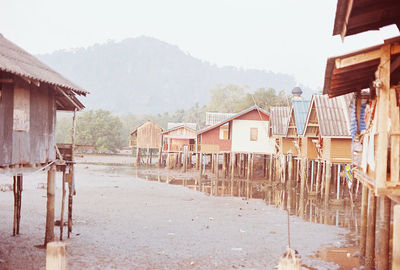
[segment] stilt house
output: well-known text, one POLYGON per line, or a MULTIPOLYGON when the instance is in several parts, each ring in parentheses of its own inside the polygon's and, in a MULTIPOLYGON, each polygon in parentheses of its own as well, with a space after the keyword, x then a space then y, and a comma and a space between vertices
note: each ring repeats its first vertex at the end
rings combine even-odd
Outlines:
POLYGON ((162 134, 163 129, 153 121, 149 120, 144 123, 136 128, 130 133, 130 137, 129 146, 132 147, 142 149, 158 149, 161 147, 162 139, 162 134))
POLYGON ((197 135, 200 146, 200 153, 207 153, 234 152, 269 154, 275 153, 275 140, 269 135, 270 121, 270 114, 258 106, 253 106, 238 113, 214 125, 201 130, 197 135))
POLYGON ((197 147, 196 124, 188 123, 168 123, 169 129, 162 132, 163 147, 163 151, 172 152, 180 152, 184 151, 184 147, 187 146, 190 152, 196 152, 197 147))
MULTIPOLYGON (((360 262, 368 269, 389 269, 391 263, 393 269, 400 269, 400 205, 395 205, 392 212, 391 203, 400 203, 400 105, 400 37, 385 40, 382 44, 343 55, 329 58, 326 65, 324 88, 323 92, 332 98, 350 93, 354 93, 353 105, 351 111, 351 131, 353 139, 353 172, 357 180, 363 184, 362 195, 360 245, 360 262), (378 251, 375 250, 376 237, 379 242, 378 251), (393 229, 391 229, 391 217, 393 211, 393 229), (390 242, 394 243, 390 253, 390 242)), ((334 26, 333 35, 340 35, 343 39, 347 36, 356 34, 394 24, 400 29, 400 2, 395 0, 385 1, 372 1, 356 0, 352 1, 338 0, 334 26)))
POLYGON ((278 151, 285 155, 290 151, 291 153, 295 154, 296 150, 292 141, 286 137, 288 129, 289 119, 290 107, 270 107, 271 119, 271 136, 275 139, 277 150, 278 151))
MULTIPOLYGON (((56 158, 58 167, 63 171, 63 194, 65 194, 64 184, 67 180, 70 188, 68 215, 68 237, 72 229, 72 196, 74 192, 73 175, 73 144, 61 149, 57 148, 55 139, 56 121, 56 111, 59 110, 75 112, 84 108, 83 104, 78 100, 76 96, 85 96, 88 92, 71 82, 7 39, 0 34, 0 173, 8 172, 14 175, 14 220, 13 235, 19 234, 19 230, 21 207, 21 195, 23 188, 22 174, 28 170, 37 170, 42 167, 48 169, 47 208, 45 244, 54 239, 54 210, 55 178, 56 158), (69 166, 68 180, 65 174, 65 168, 69 166)), ((60 238, 62 239, 62 225, 60 238)))
POLYGON ((332 163, 345 163, 351 161, 351 137, 350 133, 348 108, 349 104, 349 95, 346 100, 344 97, 331 99, 326 95, 313 95, 309 108, 305 124, 304 131, 301 142, 301 153, 303 157, 312 160, 323 159, 332 163))

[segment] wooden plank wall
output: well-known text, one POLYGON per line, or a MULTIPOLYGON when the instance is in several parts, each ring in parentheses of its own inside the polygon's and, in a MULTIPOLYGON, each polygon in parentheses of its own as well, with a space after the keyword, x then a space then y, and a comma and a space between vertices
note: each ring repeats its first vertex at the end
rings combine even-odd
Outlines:
POLYGON ((55 160, 55 136, 56 108, 54 92, 46 85, 42 84, 39 87, 17 78, 15 78, 14 86, 10 84, 3 85, 2 101, 0 103, 0 143, 1 149, 0 162, 0 166, 13 165, 23 165, 41 163, 55 160), (29 129, 25 130, 14 130, 13 122, 14 114, 14 88, 21 88, 29 90, 29 129))

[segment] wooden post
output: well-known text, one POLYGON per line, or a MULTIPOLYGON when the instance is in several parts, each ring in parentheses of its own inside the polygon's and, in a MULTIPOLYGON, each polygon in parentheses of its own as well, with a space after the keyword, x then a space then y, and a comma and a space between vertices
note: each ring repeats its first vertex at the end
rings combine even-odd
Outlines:
POLYGON ((331 177, 331 173, 332 169, 330 161, 327 161, 326 164, 326 170, 325 187, 325 196, 324 203, 326 210, 329 204, 330 190, 331 177))
POLYGON ((216 172, 216 178, 215 189, 215 193, 218 197, 218 192, 219 176, 219 154, 217 154, 219 153, 215 154, 216 172))
POLYGON ((47 183, 47 201, 46 224, 45 239, 44 244, 46 247, 46 244, 54 240, 54 213, 55 191, 55 173, 56 175, 55 166, 51 165, 48 172, 47 183))
POLYGON ((321 180, 320 191, 320 195, 321 201, 324 197, 324 189, 326 182, 326 162, 322 162, 322 171, 321 180))
POLYGON ((380 64, 378 68, 378 76, 380 76, 375 79, 379 79, 381 83, 381 87, 377 91, 378 101, 377 112, 376 112, 378 119, 377 123, 378 123, 377 129, 378 133, 377 144, 377 149, 375 159, 378 161, 376 165, 376 188, 378 191, 386 188, 387 174, 387 166, 388 158, 387 160, 388 146, 388 129, 389 103, 390 75, 390 67, 391 63, 390 59, 391 55, 391 44, 382 45, 381 52, 380 64))
POLYGON ((66 188, 65 190, 66 174, 65 168, 64 166, 62 173, 62 196, 61 207, 60 224, 60 241, 64 240, 63 239, 63 226, 64 220, 63 222, 64 214, 65 204, 66 188))
POLYGON ((393 230, 393 241, 392 258, 392 270, 395 270, 400 269, 400 204, 398 204, 394 206, 393 230))
POLYGON ((370 270, 375 269, 375 239, 376 217, 376 200, 374 192, 370 191, 372 192, 369 192, 368 201, 369 201, 368 206, 368 216, 367 231, 366 246, 365 267, 366 270, 370 270))
POLYGON ((149 148, 150 153, 149 162, 149 166, 151 169, 152 163, 152 159, 153 149, 151 148, 149 148))
POLYGON ((318 196, 320 181, 321 176, 320 178, 321 170, 321 163, 319 159, 317 162, 317 168, 316 183, 316 193, 318 196))
POLYGON ((254 154, 251 154, 251 170, 250 179, 249 188, 250 194, 250 198, 252 198, 253 192, 253 188, 252 190, 253 184, 252 185, 254 178, 254 154))
POLYGON ((184 157, 183 164, 183 172, 187 172, 188 151, 188 146, 184 146, 184 150, 183 157, 184 155, 183 159, 184 157))
POLYGON ((361 220, 360 241, 360 264, 363 265, 365 264, 366 247, 367 229, 367 223, 368 203, 368 192, 369 192, 368 188, 364 183, 362 187, 361 210, 361 220))
POLYGON ((272 179, 273 165, 273 155, 271 155, 273 154, 269 155, 269 177, 268 177, 270 185, 272 183, 272 179))
POLYGON ((46 257, 46 270, 65 270, 67 269, 66 256, 66 250, 65 243, 61 242, 50 242, 47 244, 46 257))
POLYGON ((289 215, 291 212, 291 203, 292 185, 292 172, 293 168, 292 161, 292 154, 290 153, 288 153, 288 172, 287 193, 287 210, 289 215))
POLYGON ((379 197, 379 208, 378 231, 377 229, 378 235, 378 242, 379 240, 378 248, 377 257, 378 255, 377 262, 377 269, 382 270, 389 270, 389 251, 390 229, 390 223, 391 215, 390 217, 391 207, 391 201, 388 197, 384 196, 385 197, 379 197))
POLYGON ((235 159, 235 155, 232 151, 231 153, 231 183, 230 192, 232 197, 234 193, 234 175, 235 159))
POLYGON ((140 165, 140 161, 141 157, 140 159, 141 153, 140 149, 141 148, 137 147, 136 164, 138 168, 140 165))
POLYGON ((337 164, 337 194, 336 199, 339 200, 340 196, 340 186, 341 180, 340 173, 341 165, 339 164, 337 164))
POLYGON ((160 146, 159 149, 158 165, 159 168, 163 167, 162 166, 162 146, 160 146))
POLYGON ((17 207, 18 203, 17 192, 17 176, 13 176, 13 188, 14 204, 14 208, 13 225, 13 236, 17 235, 16 234, 17 220, 17 207))
POLYGON ((246 187, 246 198, 249 198, 249 186, 251 170, 251 155, 249 152, 247 155, 247 170, 246 187))
POLYGON ((313 191, 314 177, 314 160, 311 160, 311 176, 310 189, 311 193, 313 191))
POLYGON ((305 191, 306 173, 306 166, 307 160, 304 158, 302 158, 301 161, 301 176, 300 195, 300 203, 299 207, 300 217, 304 217, 305 208, 304 210, 305 191))

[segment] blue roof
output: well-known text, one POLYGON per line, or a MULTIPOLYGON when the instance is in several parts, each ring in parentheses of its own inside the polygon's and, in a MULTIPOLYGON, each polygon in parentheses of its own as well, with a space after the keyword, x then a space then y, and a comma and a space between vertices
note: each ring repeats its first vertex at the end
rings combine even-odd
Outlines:
POLYGON ((303 134, 307 117, 307 115, 310 103, 310 100, 292 100, 292 105, 296 124, 297 132, 298 136, 299 135, 303 134))

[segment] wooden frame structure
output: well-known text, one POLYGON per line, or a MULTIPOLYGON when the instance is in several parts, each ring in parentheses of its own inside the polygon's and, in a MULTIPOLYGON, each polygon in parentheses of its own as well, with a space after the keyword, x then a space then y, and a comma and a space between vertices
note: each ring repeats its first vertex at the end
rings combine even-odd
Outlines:
MULTIPOLYGON (((68 237, 72 229, 72 197, 74 193, 73 155, 74 147, 74 133, 72 137, 73 143, 64 149, 59 149, 55 144, 56 110, 73 111, 75 123, 75 112, 84 108, 83 104, 78 100, 77 95, 85 96, 89 93, 68 80, 13 43, 0 35, 0 160, 0 173, 10 173, 14 175, 14 218, 13 235, 19 234, 22 192, 23 188, 23 173, 41 170, 48 170, 47 187, 47 201, 46 228, 44 244, 54 240, 54 212, 55 176, 56 168, 63 172, 63 197, 61 215, 62 217, 64 212, 65 185, 67 181, 70 188, 68 214, 68 237), (63 157, 60 151, 69 150, 71 155, 63 157), (68 166, 68 180, 65 172, 68 166)), ((60 227, 61 232, 60 236, 62 240, 62 231, 63 221, 60 227)))

